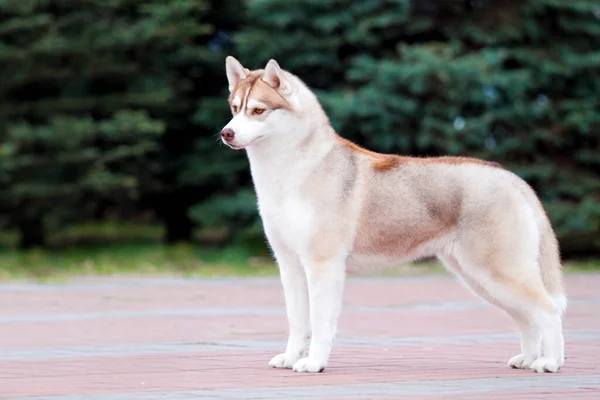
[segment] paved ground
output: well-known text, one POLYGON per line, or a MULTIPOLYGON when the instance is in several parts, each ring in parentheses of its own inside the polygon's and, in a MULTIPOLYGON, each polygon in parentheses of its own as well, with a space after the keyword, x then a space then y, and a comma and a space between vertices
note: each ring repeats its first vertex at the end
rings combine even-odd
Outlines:
POLYGON ((600 275, 570 275, 566 281, 571 301, 565 322, 567 364, 555 375, 508 369, 505 362, 519 351, 518 336, 511 320, 503 313, 481 302, 452 278, 444 276, 392 278, 351 278, 348 283, 338 339, 327 370, 321 374, 306 374, 268 368, 268 359, 284 349, 287 328, 281 288, 278 279, 220 280, 138 279, 101 279, 54 285, 0 284, 0 398, 48 400, 225 399, 444 399, 504 399, 509 398, 600 399, 600 275))

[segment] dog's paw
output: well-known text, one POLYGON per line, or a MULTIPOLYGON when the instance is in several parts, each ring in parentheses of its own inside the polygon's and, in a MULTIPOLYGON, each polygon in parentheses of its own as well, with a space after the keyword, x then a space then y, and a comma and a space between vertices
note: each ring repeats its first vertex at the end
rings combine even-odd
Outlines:
POLYGON ((541 357, 531 364, 530 369, 535 371, 539 373, 548 372, 554 373, 558 371, 562 365, 558 360, 551 358, 541 357))
POLYGON ((517 369, 528 369, 536 360, 536 359, 532 357, 528 357, 523 354, 519 354, 519 355, 513 357, 509 360, 508 365, 509 367, 517 369))
POLYGON ((293 366, 293 371, 298 372, 310 372, 314 373, 317 372, 321 372, 325 369, 326 365, 318 360, 309 357, 305 357, 296 362, 293 366))
POLYGON ((269 366, 276 368, 292 368, 296 362, 300 359, 301 355, 299 354, 295 354, 281 353, 272 358, 269 362, 269 366))

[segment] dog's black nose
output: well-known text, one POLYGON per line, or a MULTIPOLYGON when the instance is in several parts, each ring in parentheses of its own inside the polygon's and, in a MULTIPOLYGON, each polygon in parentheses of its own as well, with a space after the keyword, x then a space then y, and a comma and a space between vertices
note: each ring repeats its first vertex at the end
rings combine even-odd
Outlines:
POLYGON ((229 142, 233 140, 235 135, 234 131, 230 128, 226 128, 221 131, 221 135, 224 140, 229 142))

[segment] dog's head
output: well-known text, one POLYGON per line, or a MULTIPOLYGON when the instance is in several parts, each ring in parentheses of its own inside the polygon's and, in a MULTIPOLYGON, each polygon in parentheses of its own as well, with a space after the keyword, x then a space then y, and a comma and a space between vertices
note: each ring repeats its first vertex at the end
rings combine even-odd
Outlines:
POLYGON ((282 135, 298 122, 298 90, 302 84, 292 74, 282 69, 275 60, 270 60, 264 69, 251 71, 243 67, 241 63, 232 56, 228 56, 226 60, 226 72, 230 90, 229 103, 233 117, 229 123, 223 128, 221 135, 223 142, 230 147, 236 150, 246 148, 254 144, 265 140, 274 135, 282 135))

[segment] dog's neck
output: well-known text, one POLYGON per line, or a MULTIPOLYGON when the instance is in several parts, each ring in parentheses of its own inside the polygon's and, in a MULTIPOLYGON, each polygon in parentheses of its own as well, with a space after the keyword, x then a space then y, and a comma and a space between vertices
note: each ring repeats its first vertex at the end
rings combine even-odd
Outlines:
POLYGON ((319 164, 330 150, 339 143, 337 135, 329 123, 327 116, 322 111, 322 115, 313 115, 309 118, 305 118, 302 125, 293 127, 287 126, 281 129, 293 130, 278 135, 277 133, 254 144, 246 149, 250 165, 252 176, 257 194, 260 198, 271 193, 278 192, 284 188, 299 186, 319 164))

